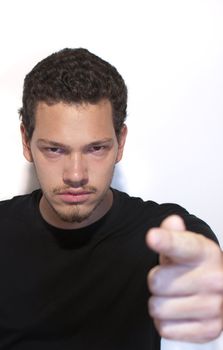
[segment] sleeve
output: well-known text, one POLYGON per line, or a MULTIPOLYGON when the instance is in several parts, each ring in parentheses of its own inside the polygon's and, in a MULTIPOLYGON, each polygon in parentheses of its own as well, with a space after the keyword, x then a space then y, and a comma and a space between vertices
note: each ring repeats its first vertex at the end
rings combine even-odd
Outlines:
POLYGON ((181 216, 185 223, 187 230, 200 234, 201 234, 217 243, 219 245, 218 239, 208 224, 194 215, 190 214, 187 210, 180 206, 176 204, 165 204, 161 205, 163 213, 164 213, 162 219, 163 219, 168 216, 174 214, 181 216))

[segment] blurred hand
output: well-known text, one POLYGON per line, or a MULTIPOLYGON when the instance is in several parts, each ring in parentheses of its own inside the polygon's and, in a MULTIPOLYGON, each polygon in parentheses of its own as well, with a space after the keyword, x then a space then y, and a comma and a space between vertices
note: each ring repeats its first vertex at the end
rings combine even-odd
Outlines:
POLYGON ((160 254, 160 264, 151 270, 148 275, 148 286, 152 294, 148 302, 149 312, 161 337, 177 340, 201 343, 211 341, 219 336, 223 327, 223 254, 217 244, 201 235, 186 230, 183 220, 179 216, 173 215, 165 219, 159 228, 150 229, 147 235, 146 241, 149 247, 160 254))

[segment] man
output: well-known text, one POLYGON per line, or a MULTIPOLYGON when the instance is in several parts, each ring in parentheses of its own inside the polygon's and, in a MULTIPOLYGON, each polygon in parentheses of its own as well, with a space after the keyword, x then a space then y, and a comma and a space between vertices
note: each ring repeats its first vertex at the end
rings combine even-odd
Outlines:
POLYGON ((127 89, 121 76, 113 66, 84 49, 64 49, 39 62, 25 78, 21 116, 21 131, 25 158, 34 164, 41 189, 30 194, 16 197, 0 204, 1 241, 0 248, 1 265, 0 324, 0 348, 22 350, 57 349, 160 350, 160 336, 175 339, 197 342, 208 341, 218 336, 222 328, 223 260, 215 236, 206 224, 177 205, 165 204, 159 205, 151 201, 145 202, 110 187, 115 164, 121 160, 127 132, 125 122, 127 101, 127 89))

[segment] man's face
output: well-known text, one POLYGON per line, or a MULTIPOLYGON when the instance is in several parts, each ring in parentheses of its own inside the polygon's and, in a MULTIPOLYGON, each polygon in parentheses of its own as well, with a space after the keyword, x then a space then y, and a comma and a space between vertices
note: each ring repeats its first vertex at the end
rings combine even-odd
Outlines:
POLYGON ((45 220, 55 226, 63 228, 76 228, 86 226, 102 217, 112 205, 112 194, 109 188, 111 183, 115 164, 121 159, 126 135, 126 129, 124 125, 118 141, 113 127, 111 104, 107 99, 95 104, 80 104, 82 105, 58 103, 50 106, 42 102, 37 105, 35 120, 35 128, 30 142, 26 141, 25 130, 21 125, 24 153, 27 160, 33 162, 43 194, 40 203, 40 211, 45 220))

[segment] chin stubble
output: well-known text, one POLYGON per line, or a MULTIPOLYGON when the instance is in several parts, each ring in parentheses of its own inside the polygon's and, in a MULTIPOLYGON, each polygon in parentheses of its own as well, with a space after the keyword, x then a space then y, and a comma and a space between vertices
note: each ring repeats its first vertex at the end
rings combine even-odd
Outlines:
POLYGON ((104 196, 98 200, 98 201, 93 208, 86 213, 81 214, 81 204, 68 204, 70 212, 65 212, 57 210, 52 204, 46 195, 45 196, 46 199, 49 206, 60 220, 67 223, 80 223, 84 221, 90 217, 94 211, 95 211, 105 198, 106 194, 104 194, 104 196))

